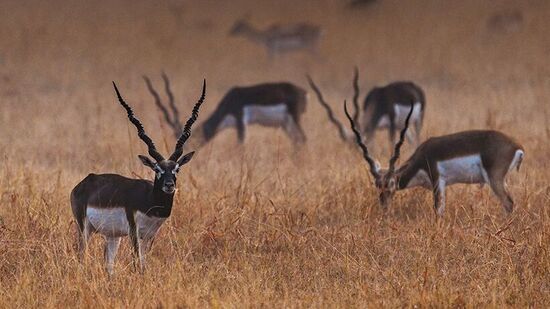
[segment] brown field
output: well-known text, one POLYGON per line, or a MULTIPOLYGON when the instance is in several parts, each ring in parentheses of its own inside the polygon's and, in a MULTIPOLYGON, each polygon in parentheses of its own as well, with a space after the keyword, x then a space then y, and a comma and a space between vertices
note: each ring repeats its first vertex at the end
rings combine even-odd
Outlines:
MULTIPOLYGON (((349 10, 340 0, 269 1, 239 0, 153 1, 0 1, 0 307, 304 307, 550 307, 550 158, 550 35, 550 2, 543 0, 505 1, 384 0, 360 10, 349 10), (508 184, 517 206, 508 216, 487 187, 455 185, 448 190, 446 214, 438 221, 432 209, 432 193, 419 189, 398 192, 389 211, 381 211, 366 165, 356 149, 344 145, 311 94, 304 125, 309 142, 297 153, 281 131, 252 127, 243 146, 238 146, 234 131, 224 132, 200 152, 181 173, 174 211, 157 236, 145 275, 134 271, 128 241, 124 240, 117 260, 115 277, 109 278, 103 269, 103 239, 94 235, 84 265, 76 257, 76 227, 69 206, 69 191, 88 173, 114 172, 129 176, 152 177, 135 156, 147 152, 115 98, 111 85, 113 79, 164 153, 174 146, 171 131, 164 127, 140 76, 147 74, 160 86, 160 70, 168 72, 179 104, 186 114, 199 95, 203 76, 208 79, 207 100, 200 118, 204 120, 230 86, 285 79, 306 87, 304 74, 311 72, 342 119, 341 101, 351 98, 351 73, 356 63, 361 71, 362 97, 371 86, 399 79, 412 79, 425 89, 428 104, 423 138, 472 128, 491 128, 504 131, 525 145, 526 157, 520 172, 512 172, 508 184), (308 21, 322 25, 325 31, 318 59, 299 52, 270 61, 263 48, 241 38, 226 36, 234 20, 248 14, 254 25, 264 27, 274 22, 308 21), (499 31, 486 25, 492 15, 519 9, 524 19, 517 29, 499 31)), ((406 143, 403 158, 414 150, 406 143)), ((378 154, 385 164, 387 150, 378 154)), ((385 146, 385 133, 376 140, 385 146)))

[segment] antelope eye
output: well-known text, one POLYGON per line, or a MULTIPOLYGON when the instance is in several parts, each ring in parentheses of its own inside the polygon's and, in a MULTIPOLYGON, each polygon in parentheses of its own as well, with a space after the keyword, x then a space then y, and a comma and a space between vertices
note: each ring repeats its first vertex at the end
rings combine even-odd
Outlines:
POLYGON ((161 177, 159 176, 165 173, 165 171, 163 169, 158 166, 157 165, 154 169, 154 170, 157 174, 157 177, 161 177))

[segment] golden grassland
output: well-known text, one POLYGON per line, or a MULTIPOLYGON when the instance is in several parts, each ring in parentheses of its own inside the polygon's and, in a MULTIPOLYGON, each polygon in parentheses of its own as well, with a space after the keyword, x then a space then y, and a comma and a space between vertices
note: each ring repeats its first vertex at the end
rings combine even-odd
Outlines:
MULTIPOLYGON (((345 9, 343 0, 313 0, 303 1, 199 0, 178 2, 108 1, 1 1, 0 12, 0 307, 73 306, 98 307, 207 307, 478 307, 544 307, 550 305, 550 218, 549 203, 550 71, 549 2, 541 0, 519 1, 408 1, 384 0, 360 10, 345 9), (505 131, 523 144, 527 154, 520 173, 512 172, 508 184, 517 205, 513 213, 507 216, 487 187, 457 185, 448 189, 447 210, 442 220, 433 215, 431 192, 416 189, 398 192, 389 211, 381 211, 367 169, 356 149, 342 144, 312 95, 304 121, 309 143, 297 152, 280 131, 251 127, 245 145, 237 145, 235 132, 224 132, 198 154, 180 174, 174 212, 162 228, 148 258, 149 268, 143 275, 133 270, 128 243, 124 240, 112 279, 103 270, 102 237, 94 236, 84 265, 79 262, 75 253, 76 227, 69 208, 69 191, 88 173, 114 172, 137 177, 152 177, 135 156, 146 151, 115 99, 110 81, 117 81, 122 92, 164 153, 174 145, 170 130, 164 127, 140 76, 148 73, 159 87, 161 69, 170 75, 179 106, 186 114, 199 95, 202 77, 208 79, 208 93, 201 120, 213 109, 228 87, 272 80, 288 80, 306 87, 304 73, 312 73, 341 118, 341 101, 351 98, 351 74, 354 64, 360 67, 362 96, 371 86, 398 79, 412 79, 426 90, 428 106, 423 138, 467 129, 490 128, 505 131), (310 21, 324 28, 319 57, 298 53, 270 61, 261 46, 226 34, 235 20, 248 14, 252 23, 263 28, 274 22, 310 21), (518 9, 523 14, 522 26, 514 31, 497 31, 486 26, 491 15, 518 9)), ((389 154, 380 146, 379 155, 383 163, 389 154)), ((404 157, 413 152, 411 145, 404 145, 404 157)), ((376 142, 385 145, 385 134, 380 134, 376 142)))

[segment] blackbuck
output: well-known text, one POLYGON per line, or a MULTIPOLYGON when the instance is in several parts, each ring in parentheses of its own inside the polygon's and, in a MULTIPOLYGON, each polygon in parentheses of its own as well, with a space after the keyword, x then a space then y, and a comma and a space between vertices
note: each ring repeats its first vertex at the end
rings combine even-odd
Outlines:
MULTIPOLYGON (((376 131, 380 129, 388 129, 391 145, 395 144, 395 139, 397 131, 403 129, 405 125, 405 119, 410 105, 413 104, 414 107, 411 119, 414 124, 414 134, 411 130, 407 130, 406 135, 410 143, 418 145, 420 138, 425 109, 425 98, 424 93, 420 87, 411 82, 400 81, 391 83, 383 87, 376 87, 371 90, 365 98, 362 110, 364 115, 360 117, 358 107, 359 90, 358 81, 358 71, 356 67, 354 74, 353 83, 354 93, 353 102, 355 109, 353 117, 356 123, 360 122, 360 129, 366 136, 367 141, 373 141, 376 131)), ((348 133, 340 121, 335 117, 331 107, 325 100, 320 90, 313 81, 310 76, 307 76, 308 82, 316 94, 319 102, 325 109, 329 118, 330 122, 337 126, 341 139, 348 142, 353 140, 352 134, 348 133)))
POLYGON ((190 141, 190 145, 200 147, 214 138, 217 133, 227 128, 236 128, 239 143, 245 142, 246 129, 248 125, 256 124, 268 127, 282 128, 296 146, 306 141, 306 136, 299 120, 306 109, 306 91, 299 87, 287 82, 281 83, 266 83, 243 87, 234 87, 226 93, 214 111, 198 128, 190 141))
POLYGON ((275 24, 264 30, 260 30, 256 29, 245 20, 242 19, 235 22, 230 32, 231 36, 243 36, 254 42, 261 44, 265 46, 270 57, 271 58, 291 51, 304 50, 316 55, 318 52, 318 45, 321 35, 321 30, 318 26, 307 23, 300 23, 288 25, 283 25, 275 24))
POLYGON ((121 237, 129 235, 135 259, 139 258, 140 269, 144 271, 145 263, 144 254, 150 250, 155 236, 163 223, 171 214, 176 186, 176 177, 182 166, 189 162, 193 156, 194 151, 183 155, 183 147, 191 134, 191 127, 198 117, 199 109, 205 98, 206 81, 204 81, 201 95, 183 129, 175 145, 175 149, 167 160, 157 150, 154 143, 146 133, 140 121, 135 117, 132 109, 123 99, 115 84, 113 84, 119 103, 123 106, 127 113, 129 119, 136 128, 140 139, 147 145, 150 158, 143 155, 138 156, 142 163, 156 173, 153 181, 127 178, 117 174, 90 174, 85 178, 72 190, 70 198, 72 211, 78 225, 79 237, 79 256, 84 257, 88 240, 93 233, 98 233, 106 237, 105 252, 106 268, 109 274, 113 273, 114 263, 121 237))
POLYGON ((458 183, 469 184, 489 184, 492 190, 508 213, 512 212, 514 202, 505 188, 505 179, 508 172, 516 168, 518 171, 524 155, 523 147, 502 132, 487 130, 466 131, 443 136, 430 138, 421 144, 404 164, 397 168, 396 164, 400 156, 400 151, 414 108, 412 104, 405 120, 405 126, 401 131, 387 170, 381 170, 375 160, 370 156, 367 146, 363 143, 361 135, 352 116, 349 114, 346 103, 344 103, 345 114, 355 135, 355 139, 362 151, 364 159, 368 163, 370 172, 374 179, 376 187, 379 192, 379 202, 385 209, 396 191, 419 186, 433 191, 434 203, 434 210, 439 216, 443 215, 445 207, 445 192, 446 186, 458 183))

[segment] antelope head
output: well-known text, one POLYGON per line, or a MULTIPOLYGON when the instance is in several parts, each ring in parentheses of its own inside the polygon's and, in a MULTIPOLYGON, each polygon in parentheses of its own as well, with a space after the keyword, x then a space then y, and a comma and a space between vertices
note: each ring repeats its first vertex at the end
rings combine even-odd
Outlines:
POLYGON ((137 130, 139 138, 147 145, 149 156, 142 155, 138 155, 141 162, 155 172, 154 188, 160 188, 165 194, 174 194, 176 186, 176 177, 181 167, 189 162, 194 155, 194 151, 186 154, 182 156, 184 145, 191 135, 191 128, 198 116, 199 109, 203 102, 205 97, 206 82, 204 79, 201 97, 195 105, 191 115, 187 121, 177 141, 173 152, 167 160, 159 153, 150 137, 146 134, 143 126, 139 120, 135 117, 132 109, 123 99, 115 83, 113 82, 114 88, 120 104, 124 107, 127 112, 129 120, 133 123, 137 130))
POLYGON ((411 103, 411 108, 408 114, 405 122, 405 126, 400 133, 399 141, 396 143, 393 154, 390 159, 388 169, 380 169, 379 165, 370 155, 367 146, 364 144, 360 133, 356 126, 356 121, 353 116, 349 113, 346 102, 344 102, 344 109, 352 130, 355 136, 355 140, 362 151, 363 157, 369 166, 369 170, 374 180, 374 182, 379 194, 379 203, 385 208, 387 207, 398 188, 398 173, 396 173, 396 164, 400 154, 400 150, 404 141, 406 131, 409 125, 409 121, 413 111, 414 105, 411 103))

